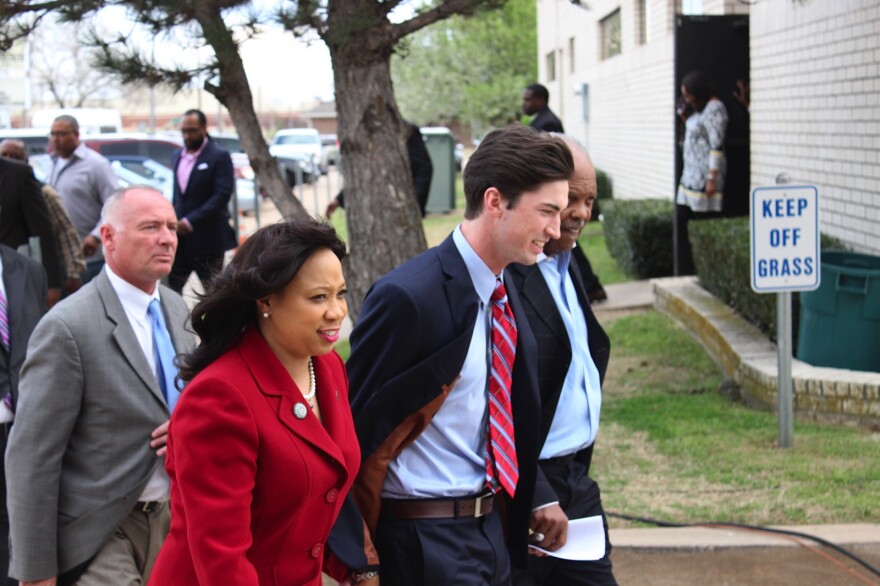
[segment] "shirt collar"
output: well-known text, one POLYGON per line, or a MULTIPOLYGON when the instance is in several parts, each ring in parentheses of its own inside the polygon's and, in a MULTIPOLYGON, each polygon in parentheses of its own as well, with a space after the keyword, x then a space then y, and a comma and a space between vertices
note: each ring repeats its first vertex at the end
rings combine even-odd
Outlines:
POLYGON ((184 145, 183 155, 189 157, 196 158, 202 153, 206 146, 209 140, 209 138, 206 134, 205 138, 200 146, 197 150, 193 152, 189 152, 184 145))
POLYGON ((484 304, 488 304, 495 287, 496 280, 503 277, 503 271, 501 275, 495 275, 469 244, 461 231, 460 223, 454 230, 452 235, 454 243, 467 268, 477 294, 479 298, 484 304))
POLYGON ((158 283, 151 295, 136 287, 113 272, 109 265, 105 264, 105 269, 110 282, 120 301, 127 313, 144 318, 147 314, 149 305, 153 299, 160 299, 158 283))

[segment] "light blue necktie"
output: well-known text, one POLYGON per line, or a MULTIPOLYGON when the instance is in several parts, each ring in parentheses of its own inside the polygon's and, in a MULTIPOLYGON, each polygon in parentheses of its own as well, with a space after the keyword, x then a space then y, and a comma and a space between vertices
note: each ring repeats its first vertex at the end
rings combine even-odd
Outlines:
POLYGON ((179 397, 180 392, 175 383, 178 372, 174 359, 176 353, 169 335, 158 299, 154 299, 150 302, 148 312, 151 319, 153 334, 153 344, 156 357, 157 379, 170 411, 172 411, 179 397))

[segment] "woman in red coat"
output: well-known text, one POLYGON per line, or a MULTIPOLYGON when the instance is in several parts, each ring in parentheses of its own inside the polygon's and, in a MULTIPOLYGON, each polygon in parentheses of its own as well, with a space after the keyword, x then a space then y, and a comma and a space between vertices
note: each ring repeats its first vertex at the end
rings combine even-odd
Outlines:
POLYGON ((341 263, 345 248, 330 226, 308 219, 297 219, 263 228, 244 243, 229 266, 218 275, 192 313, 192 325, 201 340, 198 350, 181 358, 180 377, 189 382, 174 411, 168 436, 166 466, 171 482, 171 528, 151 576, 150 585, 320 585, 322 569, 338 579, 346 578, 346 567, 328 553, 326 541, 360 465, 360 452, 349 407, 347 379, 342 359, 332 350, 347 310, 341 263))

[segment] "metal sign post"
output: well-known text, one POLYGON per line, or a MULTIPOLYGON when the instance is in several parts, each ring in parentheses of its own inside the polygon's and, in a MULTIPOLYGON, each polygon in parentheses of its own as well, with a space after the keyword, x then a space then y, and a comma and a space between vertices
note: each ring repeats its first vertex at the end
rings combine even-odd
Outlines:
POLYGON ((751 192, 751 287, 758 293, 777 292, 777 307, 778 393, 779 447, 791 447, 793 440, 793 398, 791 368, 792 358, 792 334, 791 291, 812 291, 820 286, 820 249, 818 223, 818 193, 815 186, 784 186, 758 187, 751 192))

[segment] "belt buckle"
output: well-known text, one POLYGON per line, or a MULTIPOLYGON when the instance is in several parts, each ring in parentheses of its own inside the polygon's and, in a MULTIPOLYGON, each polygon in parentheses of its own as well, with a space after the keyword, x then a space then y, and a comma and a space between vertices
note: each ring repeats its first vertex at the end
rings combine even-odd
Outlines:
POLYGON ((474 500, 474 512, 473 516, 476 518, 482 517, 488 513, 488 511, 483 511, 482 505, 484 500, 493 497, 493 493, 489 493, 484 495, 476 497, 474 500))
POLYGON ((155 501, 144 501, 140 503, 139 508, 141 512, 149 514, 155 511, 158 507, 158 503, 155 501))

